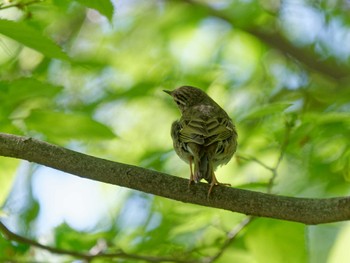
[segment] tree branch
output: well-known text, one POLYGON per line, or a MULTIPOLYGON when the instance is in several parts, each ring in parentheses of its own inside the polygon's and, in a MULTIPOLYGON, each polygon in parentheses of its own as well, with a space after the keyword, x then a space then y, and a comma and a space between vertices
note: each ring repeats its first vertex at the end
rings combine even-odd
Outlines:
POLYGON ((263 28, 253 27, 239 27, 239 21, 233 17, 228 16, 220 10, 217 10, 207 5, 195 0, 179 0, 182 2, 190 4, 205 11, 209 14, 222 20, 254 36, 261 41, 271 47, 282 52, 282 53, 287 54, 300 62, 309 69, 313 71, 318 72, 323 75, 327 76, 336 81, 345 80, 350 76, 349 66, 345 64, 338 64, 334 61, 330 60, 322 60, 315 50, 311 47, 299 47, 293 44, 277 31, 271 32, 271 30, 264 30, 263 28))
POLYGON ((323 199, 305 198, 297 198, 267 194, 234 188, 219 186, 214 188, 211 197, 207 199, 208 184, 200 183, 188 188, 188 180, 163 173, 131 165, 106 160, 77 152, 31 138, 0 133, 0 155, 27 160, 50 167, 85 178, 129 188, 183 202, 195 204, 237 212, 249 215, 280 219, 308 224, 317 224, 350 220, 350 197, 343 197, 323 199))
POLYGON ((182 260, 177 258, 161 257, 145 255, 128 254, 121 250, 118 250, 118 252, 112 253, 102 253, 96 254, 85 252, 81 252, 58 248, 44 245, 36 241, 19 235, 11 231, 0 221, 0 232, 7 238, 12 241, 15 241, 20 243, 25 244, 42 249, 46 250, 52 253, 63 255, 68 255, 77 258, 85 260, 89 262, 94 259, 101 258, 107 259, 119 258, 136 260, 140 260, 153 263, 167 262, 182 263, 193 263, 196 261, 186 260, 182 260))

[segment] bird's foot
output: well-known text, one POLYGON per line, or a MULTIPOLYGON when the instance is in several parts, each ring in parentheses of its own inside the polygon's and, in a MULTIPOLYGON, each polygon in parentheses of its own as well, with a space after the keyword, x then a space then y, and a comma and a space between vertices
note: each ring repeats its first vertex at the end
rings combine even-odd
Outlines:
POLYGON ((189 158, 190 170, 190 177, 188 185, 188 188, 191 188, 189 187, 193 184, 191 183, 196 183, 195 179, 194 178, 192 166, 192 157, 189 158))
POLYGON ((191 185, 195 183, 196 183, 194 179, 192 178, 191 177, 188 183, 188 185, 189 189, 191 185))
POLYGON ((211 193, 214 186, 231 186, 231 184, 227 183, 221 183, 217 181, 215 177, 214 176, 215 180, 212 180, 211 184, 210 182, 210 187, 207 195, 207 199, 209 199, 211 193))

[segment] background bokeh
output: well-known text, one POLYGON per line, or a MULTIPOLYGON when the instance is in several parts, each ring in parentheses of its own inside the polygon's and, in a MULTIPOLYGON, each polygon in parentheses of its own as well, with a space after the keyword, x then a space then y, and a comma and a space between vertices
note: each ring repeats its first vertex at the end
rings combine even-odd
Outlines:
MULTIPOLYGON (((170 125, 180 115, 174 103, 162 90, 189 84, 202 88, 226 110, 236 124, 239 135, 239 147, 235 159, 217 171, 218 179, 235 187, 290 196, 323 198, 348 195, 350 191, 350 88, 350 2, 345 0, 302 1, 295 0, 277 1, 242 0, 198 1, 187 0, 129 1, 71 1, 65 0, 19 1, 0 1, 0 131, 33 137, 102 158, 149 168, 185 178, 189 178, 189 167, 174 154, 170 134, 170 125), (268 187, 272 177, 274 186, 268 187)), ((349 262, 347 245, 350 241, 350 224, 346 222, 312 226, 276 220, 259 218, 242 228, 229 246, 225 247, 229 232, 246 219, 245 215, 182 203, 128 189, 87 180, 24 161, 0 157, 0 220, 15 233, 54 247, 83 252, 90 251, 104 241, 104 253, 122 250, 133 255, 164 256, 176 262, 192 262, 303 263, 335 263, 349 262), (212 258, 222 251, 220 257, 212 258)), ((76 258, 69 255, 57 255, 44 250, 8 240, 0 234, 0 260, 14 259, 18 262, 70 262, 76 258)), ((133 262, 137 259, 116 258, 114 262, 133 262)), ((93 262, 106 262, 101 258, 93 262)))

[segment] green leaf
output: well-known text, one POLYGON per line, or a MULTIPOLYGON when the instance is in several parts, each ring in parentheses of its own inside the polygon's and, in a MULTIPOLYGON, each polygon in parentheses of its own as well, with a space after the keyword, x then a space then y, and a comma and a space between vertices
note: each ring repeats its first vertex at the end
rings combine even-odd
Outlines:
POLYGON ((63 52, 59 46, 55 44, 52 40, 42 35, 42 33, 37 31, 29 26, 23 22, 15 22, 13 21, 0 19, 0 33, 19 42, 24 45, 33 49, 39 52, 48 57, 53 58, 64 60, 69 60, 68 56, 63 52))
POLYGON ((100 1, 92 0, 76 0, 76 1, 85 6, 89 8, 91 8, 97 10, 100 14, 105 16, 110 21, 112 20, 114 11, 114 7, 110 0, 98 0, 100 1))
POLYGON ((14 123, 14 119, 21 119, 29 114, 29 113, 32 108, 42 108, 52 104, 52 101, 56 95, 60 92, 62 88, 48 83, 42 82, 32 78, 24 78, 12 81, 0 81, 0 115, 1 131, 11 133, 21 133, 18 126, 14 123))
POLYGON ((36 110, 31 113, 29 117, 24 120, 26 124, 28 129, 34 131, 39 132, 47 136, 48 139, 52 141, 72 140, 76 139, 78 140, 105 139, 112 139, 116 137, 110 128, 92 119, 88 115, 68 113, 47 111, 41 110, 36 110))
POLYGON ((55 228, 55 245, 60 248, 73 250, 78 251, 87 251, 97 244, 99 240, 103 239, 103 240, 111 238, 111 234, 108 232, 98 232, 90 234, 91 233, 77 231, 73 229, 66 223, 63 223, 55 228), (80 237, 84 236, 84 238, 80 237))
POLYGON ((10 239, 6 238, 5 237, 4 235, 0 235, 0 259, 3 263, 4 262, 8 261, 4 259, 8 258, 12 258, 12 259, 20 257, 30 250, 31 246, 29 244, 25 244, 14 242, 10 239))
POLYGON ((13 109, 20 103, 26 100, 32 100, 33 98, 40 97, 51 98, 57 95, 57 93, 61 91, 62 87, 55 86, 48 83, 42 82, 32 78, 23 78, 21 79, 15 80, 11 82, 0 81, 0 101, 2 101, 1 107, 7 106, 13 109))
POLYGON ((277 102, 279 103, 268 104, 256 109, 254 109, 241 118, 241 120, 248 120, 260 118, 267 116, 267 115, 278 114, 282 113, 288 107, 293 104, 289 102, 277 102))
POLYGON ((261 262, 278 263, 282 262, 286 263, 303 262, 307 262, 307 253, 305 241, 305 228, 302 224, 280 221, 274 221, 267 219, 260 219, 250 226, 246 240, 246 245, 247 247, 255 258, 256 262, 261 262))
MULTIPOLYGON (((1 156, 0 159, 1 166, 0 173, 0 186, 1 184, 0 191, 0 204, 4 204, 7 197, 9 193, 14 180, 15 174, 16 176, 16 171, 19 161, 14 159, 6 158, 1 156)), ((0 220, 3 214, 1 210, 0 211, 0 220)))
POLYGON ((306 121, 313 123, 317 123, 319 125, 333 125, 337 123, 350 123, 350 113, 346 112, 328 112, 330 113, 325 113, 319 114, 311 113, 306 115, 305 120, 306 121))

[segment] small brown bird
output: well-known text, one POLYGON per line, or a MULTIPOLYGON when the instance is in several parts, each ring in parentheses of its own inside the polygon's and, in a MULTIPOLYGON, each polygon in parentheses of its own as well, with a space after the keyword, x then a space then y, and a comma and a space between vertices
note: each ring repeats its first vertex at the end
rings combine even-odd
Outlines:
POLYGON ((197 88, 190 86, 183 86, 171 91, 165 90, 163 91, 172 96, 182 114, 181 118, 173 123, 171 129, 171 135, 173 142, 174 149, 179 157, 190 165, 190 179, 189 184, 205 179, 210 185, 208 196, 209 197, 214 185, 230 185, 219 183, 216 178, 214 172, 217 167, 229 162, 236 150, 237 146, 237 133, 234 125, 225 111, 212 99, 203 91, 197 88), (194 164, 194 173, 191 165, 194 164))

